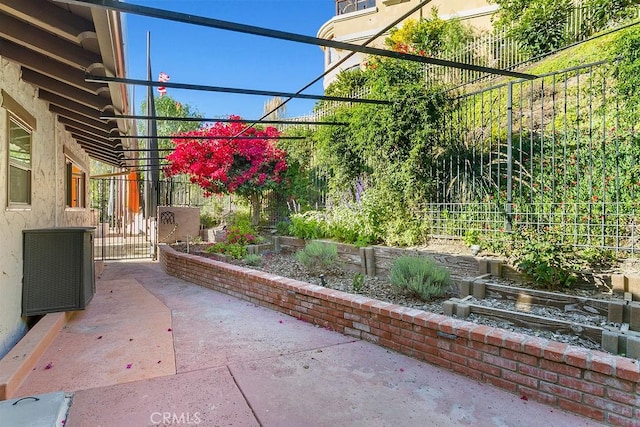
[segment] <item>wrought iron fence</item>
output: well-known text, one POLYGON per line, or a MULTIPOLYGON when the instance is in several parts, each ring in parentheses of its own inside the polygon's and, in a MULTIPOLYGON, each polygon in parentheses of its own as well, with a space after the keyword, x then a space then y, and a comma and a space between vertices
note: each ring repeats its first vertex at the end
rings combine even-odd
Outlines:
POLYGON ((423 219, 430 222, 432 235, 463 236, 467 230, 478 230, 484 233, 516 231, 521 227, 550 232, 575 246, 586 246, 637 252, 639 246, 636 213, 638 209, 637 195, 640 188, 640 142, 634 122, 626 119, 614 92, 615 79, 612 74, 612 64, 604 62, 574 68, 543 76, 533 81, 519 81, 460 96, 452 106, 443 124, 445 130, 442 145, 447 149, 430 171, 437 183, 434 199, 424 204, 423 219))
POLYGON ((154 256, 154 241, 155 225, 153 221, 143 215, 143 196, 144 182, 136 179, 130 179, 126 176, 115 176, 110 178, 92 178, 90 182, 91 208, 94 213, 94 225, 96 229, 94 240, 94 258, 103 260, 147 258, 154 256))
MULTIPOLYGON (((156 224, 153 215, 144 216, 145 189, 149 187, 144 180, 130 179, 126 176, 115 176, 108 178, 94 178, 90 179, 91 208, 94 214, 93 224, 96 228, 94 243, 94 255, 96 259, 107 260, 145 258, 153 257, 155 253, 156 236, 156 224)), ((185 179, 173 178, 159 181, 157 193, 159 206, 200 207, 202 212, 213 210, 213 205, 218 204, 219 215, 223 220, 233 213, 241 211, 248 211, 248 206, 238 197, 233 195, 205 197, 203 189, 185 179)), ((286 199, 282 192, 268 191, 261 196, 260 228, 275 228, 279 222, 286 220, 291 212, 296 210, 295 201, 286 199)), ((318 189, 319 198, 317 208, 322 207, 324 192, 318 189)), ((321 176, 314 182, 317 188, 322 190, 321 176)))

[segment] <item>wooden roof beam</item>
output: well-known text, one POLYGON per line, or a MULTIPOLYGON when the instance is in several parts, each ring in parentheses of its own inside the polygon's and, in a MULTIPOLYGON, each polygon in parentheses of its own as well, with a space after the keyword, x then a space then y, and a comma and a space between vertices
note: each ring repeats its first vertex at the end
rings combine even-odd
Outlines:
POLYGON ((108 93, 109 89, 107 85, 93 84, 85 81, 85 73, 81 70, 55 60, 50 57, 26 48, 15 43, 4 39, 0 39, 0 55, 22 66, 87 92, 96 95, 104 92, 108 93))
POLYGON ((0 38, 5 38, 21 46, 28 48, 41 54, 46 55, 75 68, 78 68, 84 71, 90 68, 92 64, 101 63, 102 61, 99 55, 84 50, 79 44, 70 42, 41 29, 8 15, 4 13, 0 13, 0 38))
POLYGON ((78 143, 89 155, 91 157, 116 166, 121 166, 125 164, 125 159, 118 156, 113 152, 92 146, 90 140, 86 140, 82 138, 78 138, 78 143))
POLYGON ((80 36, 81 34, 95 31, 92 23, 85 19, 47 1, 37 0, 2 0, 0 3, 0 11, 18 18, 66 40, 75 43, 80 43, 80 36))
POLYGON ((93 119, 56 105, 50 104, 49 107, 49 111, 60 116, 68 118, 95 128, 98 130, 111 134, 111 132, 118 129, 115 123, 108 124, 98 119, 93 119))
POLYGON ((97 138, 102 138, 106 143, 110 143, 112 137, 116 137, 119 135, 112 135, 111 133, 100 130, 94 127, 90 126, 83 122, 79 122, 64 116, 59 116, 58 121, 66 127, 81 131, 87 134, 97 138))
POLYGON ((66 130, 71 133, 72 137, 77 138, 82 138, 85 140, 90 141, 97 147, 108 150, 112 150, 117 146, 116 141, 112 141, 103 139, 74 128, 69 126, 65 126, 66 130))
POLYGON ((52 78, 26 68, 22 68, 22 79, 27 82, 60 96, 71 100, 86 106, 103 112, 109 108, 111 103, 110 99, 102 96, 91 94, 87 92, 68 85, 52 78))
POLYGON ((97 118, 103 120, 105 120, 100 118, 105 114, 101 113, 99 109, 92 108, 74 101, 74 100, 58 95, 43 88, 40 88, 38 92, 38 97, 41 99, 50 103, 74 112, 92 119, 97 118), (96 117, 96 112, 99 115, 96 117))

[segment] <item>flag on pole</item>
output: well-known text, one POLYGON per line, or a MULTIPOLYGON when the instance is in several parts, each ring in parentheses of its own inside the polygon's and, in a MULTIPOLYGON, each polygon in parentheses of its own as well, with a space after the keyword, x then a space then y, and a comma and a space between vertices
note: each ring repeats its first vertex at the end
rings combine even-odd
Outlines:
MULTIPOLYGON (((159 74, 158 81, 161 82, 166 82, 170 80, 170 76, 164 72, 160 72, 159 74)), ((160 94, 160 96, 164 96, 167 92, 166 87, 162 86, 161 86, 157 88, 157 89, 160 94)))

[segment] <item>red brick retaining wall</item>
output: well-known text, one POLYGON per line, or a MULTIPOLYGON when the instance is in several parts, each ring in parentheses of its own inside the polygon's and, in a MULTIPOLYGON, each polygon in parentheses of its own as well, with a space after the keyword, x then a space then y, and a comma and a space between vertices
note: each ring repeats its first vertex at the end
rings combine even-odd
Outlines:
POLYGON ((454 371, 537 401, 617 426, 640 426, 640 361, 490 327, 325 288, 315 285, 175 251, 166 245, 160 245, 160 262, 167 273, 180 278, 348 335, 366 340, 410 356, 454 371))

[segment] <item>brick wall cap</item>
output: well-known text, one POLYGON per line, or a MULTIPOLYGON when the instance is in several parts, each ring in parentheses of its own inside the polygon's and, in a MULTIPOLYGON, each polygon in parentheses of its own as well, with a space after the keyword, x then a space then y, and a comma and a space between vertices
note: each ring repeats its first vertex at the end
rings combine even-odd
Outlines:
POLYGON ((615 372, 616 377, 633 382, 640 383, 640 362, 639 360, 621 357, 618 357, 616 361, 615 372))

